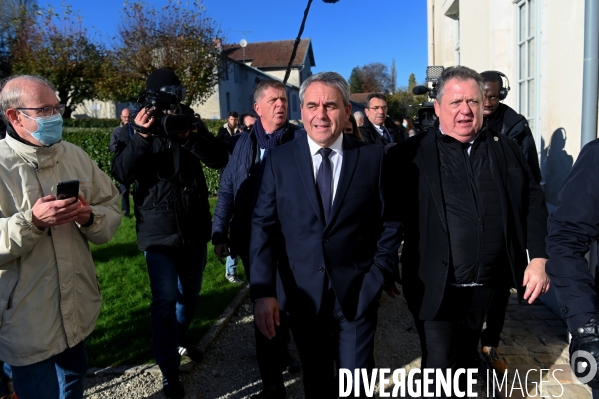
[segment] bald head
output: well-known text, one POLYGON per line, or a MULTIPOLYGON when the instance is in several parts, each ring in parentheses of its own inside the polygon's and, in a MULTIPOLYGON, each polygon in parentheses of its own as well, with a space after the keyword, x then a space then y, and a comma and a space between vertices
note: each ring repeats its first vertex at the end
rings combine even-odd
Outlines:
POLYGON ((60 105, 53 86, 47 81, 41 77, 28 75, 24 75, 11 78, 5 81, 0 92, 0 110, 4 119, 11 124, 17 134, 24 140, 34 145, 39 146, 44 145, 32 137, 31 133, 38 130, 38 125, 35 119, 44 115, 39 109, 46 107, 57 107, 60 105))

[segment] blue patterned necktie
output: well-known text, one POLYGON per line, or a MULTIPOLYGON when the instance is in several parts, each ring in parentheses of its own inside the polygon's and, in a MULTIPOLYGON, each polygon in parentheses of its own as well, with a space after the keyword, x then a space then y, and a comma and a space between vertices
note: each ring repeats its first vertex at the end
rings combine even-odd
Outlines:
POLYGON ((381 125, 381 131, 382 129, 383 137, 390 143, 392 143, 393 142, 390 134, 387 128, 383 125, 381 125))
POLYGON ((317 173, 316 181, 321 199, 325 221, 327 223, 330 211, 332 203, 333 182, 332 173, 332 168, 329 156, 334 151, 329 148, 322 148, 317 152, 322 156, 322 161, 319 169, 317 173))

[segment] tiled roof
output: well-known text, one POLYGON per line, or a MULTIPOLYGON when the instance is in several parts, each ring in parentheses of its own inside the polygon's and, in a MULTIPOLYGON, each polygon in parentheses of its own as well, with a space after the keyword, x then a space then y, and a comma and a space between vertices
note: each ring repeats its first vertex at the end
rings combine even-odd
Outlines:
MULTIPOLYGON (((259 42, 253 43, 249 42, 245 48, 245 56, 242 48, 239 44, 227 45, 224 46, 223 54, 237 61, 251 61, 251 66, 257 68, 278 68, 287 67, 293 48, 295 40, 281 40, 283 41, 259 42)), ((292 66, 302 66, 307 55, 308 59, 307 61, 310 66, 315 66, 314 57, 309 37, 301 40, 298 46, 292 66)))

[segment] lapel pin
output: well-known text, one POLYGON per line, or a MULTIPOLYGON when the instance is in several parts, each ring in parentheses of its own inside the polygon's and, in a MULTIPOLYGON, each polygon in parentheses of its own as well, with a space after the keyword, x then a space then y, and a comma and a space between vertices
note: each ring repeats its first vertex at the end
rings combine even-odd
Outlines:
POLYGON ((499 141, 499 140, 497 136, 494 136, 494 141, 497 141, 495 142, 499 141))

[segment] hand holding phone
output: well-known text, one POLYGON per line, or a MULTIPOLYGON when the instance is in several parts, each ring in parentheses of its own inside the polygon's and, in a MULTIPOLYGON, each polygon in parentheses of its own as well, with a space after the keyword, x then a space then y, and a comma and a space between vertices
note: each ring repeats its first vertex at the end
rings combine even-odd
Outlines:
POLYGON ((59 200, 70 198, 75 197, 73 198, 78 198, 79 188, 79 180, 72 180, 68 181, 64 181, 57 184, 57 193, 56 198, 59 200))

